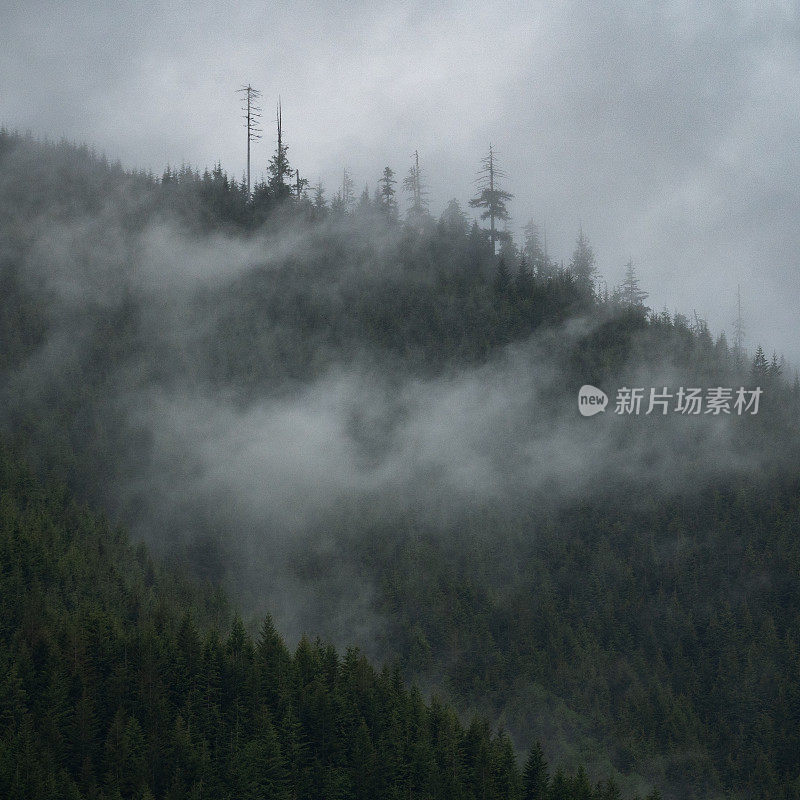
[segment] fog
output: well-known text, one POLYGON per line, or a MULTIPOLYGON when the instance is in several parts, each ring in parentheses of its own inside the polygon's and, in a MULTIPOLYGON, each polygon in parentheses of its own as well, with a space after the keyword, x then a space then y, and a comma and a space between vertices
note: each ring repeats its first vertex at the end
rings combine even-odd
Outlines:
MULTIPOLYGON (((208 212, 200 180, 176 186, 125 173, 69 146, 52 146, 2 133, 0 145, 0 432, 42 476, 56 480, 149 546, 157 561, 227 592, 252 629, 270 612, 291 646, 304 634, 362 648, 377 662, 396 659, 425 691, 451 693, 463 712, 480 709, 511 731, 521 748, 533 737, 547 737, 556 755, 580 753, 597 775, 609 771, 608 752, 628 771, 631 753, 608 726, 642 682, 654 693, 674 679, 653 649, 661 632, 677 641, 690 615, 712 628, 720 606, 745 607, 754 591, 768 598, 792 593, 786 567, 738 569, 756 558, 724 503, 744 484, 745 515, 765 513, 757 495, 777 476, 778 497, 764 500, 780 510, 780 482, 794 465, 797 401, 788 384, 766 374, 763 414, 646 414, 648 389, 750 385, 750 358, 737 368, 732 350, 715 340, 718 329, 644 316, 643 309, 578 293, 576 278, 554 271, 501 281, 497 261, 466 226, 393 222, 372 208, 315 216, 304 202, 289 199, 261 223, 237 226, 208 212), (578 411, 578 388, 594 383, 610 397, 606 411, 585 419, 578 411), (642 414, 615 414, 617 390, 625 386, 645 389, 642 414), (592 699, 606 695, 612 711, 598 721, 578 686, 590 672, 592 699), (544 657, 572 678, 544 680, 544 657), (569 645, 578 655, 579 676, 560 661, 569 645), (649 681, 650 657, 660 671, 649 681)), ((632 777, 661 776, 683 759, 711 763, 700 743, 693 750, 642 756, 632 777)), ((663 779, 681 797, 690 780, 679 771, 663 779)))
POLYGON ((237 176, 244 170, 244 141, 235 89, 248 81, 263 91, 265 137, 254 150, 256 176, 262 173, 274 147, 273 110, 279 94, 291 160, 313 183, 321 177, 331 196, 347 166, 357 186, 374 185, 385 163, 404 174, 418 148, 434 213, 453 195, 466 204, 480 157, 493 141, 514 193, 512 228, 517 231, 531 216, 547 228, 552 256, 567 259, 580 224, 595 245, 602 274, 611 286, 619 281, 628 258, 635 260, 655 308, 696 310, 716 328, 729 330, 736 313, 736 286, 742 284, 749 348, 768 342, 797 364, 800 360, 795 314, 800 298, 797 266, 798 158, 798 3, 616 2, 593 8, 581 3, 407 3, 295 3, 290 10, 245 1, 223 11, 216 3, 196 2, 190 11, 161 1, 126 9, 105 0, 40 1, 3 7, 0 35, 0 124, 45 135, 87 141, 128 164, 160 172, 166 164, 223 165, 237 176))
MULTIPOLYGON (((311 276, 308 288, 341 308, 346 287, 361 280, 376 293, 390 280, 426 280, 400 271, 393 248, 396 236, 382 224, 329 222, 308 231, 291 225, 247 235, 193 233, 172 214, 157 214, 132 227, 125 211, 147 202, 124 186, 93 199, 98 209, 88 214, 45 205, 32 219, 17 214, 3 244, 5 258, 16 259, 21 281, 45 305, 49 327, 44 341, 7 376, 4 400, 5 426, 12 430, 30 408, 43 415, 64 413, 88 438, 77 447, 96 455, 67 478, 161 553, 189 560, 202 577, 222 581, 257 614, 273 609, 289 636, 322 629, 340 644, 349 644, 377 623, 368 611, 374 576, 349 563, 340 545, 364 526, 412 518, 425 529, 448 531, 480 508, 550 510, 602 498, 622 484, 667 495, 695 493, 717 478, 753 473, 768 453, 743 449, 737 433, 750 422, 745 418, 615 415, 615 390, 624 384, 648 387, 689 385, 692 377, 665 363, 632 364, 620 372, 618 386, 603 386, 611 398, 606 412, 587 420, 578 416, 576 386, 564 383, 564 359, 577 342, 602 323, 602 319, 579 315, 496 350, 483 362, 427 375, 355 349, 330 356, 313 376, 246 391, 235 381, 209 381, 207 340, 222 336, 215 315, 231 287, 256 275, 285 274, 286 264, 316 263, 326 257, 326 235, 357 235, 369 256, 343 260, 330 274, 311 276), (100 397, 79 389, 85 406, 55 413, 95 363, 97 320, 129 303, 136 307, 134 347, 103 377, 100 397), (302 576, 297 564, 325 553, 337 566, 335 574, 302 576)), ((27 161, 7 161, 6 188, 25 182, 27 161)), ((254 339, 239 344, 256 362, 272 358, 254 339)), ((47 426, 33 449, 48 463, 47 426)), ((266 330, 279 332, 285 321, 264 319, 266 330)), ((105 336, 122 336, 115 321, 105 336)))

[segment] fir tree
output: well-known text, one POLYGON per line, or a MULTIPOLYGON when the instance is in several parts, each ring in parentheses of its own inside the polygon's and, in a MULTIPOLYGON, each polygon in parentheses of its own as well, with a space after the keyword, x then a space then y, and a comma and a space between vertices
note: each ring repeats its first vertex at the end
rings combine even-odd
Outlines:
POLYGON ((497 266, 495 277, 495 286, 498 291, 501 291, 505 289, 510 285, 511 277, 505 261, 504 257, 500 256, 497 266))
POLYGON ((379 182, 378 189, 379 206, 386 218, 391 223, 395 223, 398 219, 398 208, 395 189, 396 181, 394 171, 387 165, 379 182))
POLYGON ((758 345, 751 367, 751 376, 753 381, 757 384, 766 380, 769 374, 769 365, 766 359, 762 346, 758 345))
POLYGON ((569 269, 581 291, 587 294, 592 294, 594 290, 594 280, 596 272, 595 256, 586 236, 581 228, 572 257, 569 264, 569 269))
POLYGON ((457 200, 453 198, 449 202, 439 218, 438 225, 439 232, 450 241, 455 243, 466 244, 469 229, 467 218, 457 200))
POLYGON ((327 209, 327 205, 324 194, 324 188, 320 179, 315 186, 313 195, 312 204, 315 214, 319 217, 323 216, 327 209))
POLYGON ((783 373, 783 358, 779 360, 776 352, 774 350, 768 367, 767 374, 771 381, 776 382, 778 381, 783 373))
POLYGON ((626 265, 625 277, 620 287, 620 291, 623 302, 633 308, 644 308, 644 300, 648 297, 648 293, 642 290, 639 285, 639 280, 631 259, 626 265))
POLYGON ((370 198, 369 188, 366 184, 360 196, 356 210, 361 217, 368 217, 372 211, 372 202, 370 198))
POLYGON ((268 171, 269 176, 267 184, 271 196, 274 202, 281 203, 292 195, 292 170, 288 161, 288 146, 283 142, 282 125, 282 114, 280 100, 276 112, 277 136, 277 144, 275 152, 269 162, 268 171))
POLYGON ((500 221, 508 221, 510 217, 506 203, 513 198, 512 194, 500 188, 499 183, 500 179, 507 176, 497 166, 496 159, 492 145, 490 143, 488 155, 482 160, 482 164, 477 181, 479 190, 477 195, 470 200, 470 207, 484 209, 479 217, 483 220, 489 220, 489 239, 493 254, 496 250, 496 243, 501 236, 496 228, 496 223, 500 221))
POLYGON ((544 249, 540 240, 538 227, 532 219, 523 228, 524 241, 522 250, 523 254, 533 273, 540 277, 545 277, 549 276, 550 272, 544 249))
POLYGON ((522 800, 547 800, 550 781, 548 767, 540 742, 536 741, 531 747, 524 766, 522 782, 523 786, 522 800))

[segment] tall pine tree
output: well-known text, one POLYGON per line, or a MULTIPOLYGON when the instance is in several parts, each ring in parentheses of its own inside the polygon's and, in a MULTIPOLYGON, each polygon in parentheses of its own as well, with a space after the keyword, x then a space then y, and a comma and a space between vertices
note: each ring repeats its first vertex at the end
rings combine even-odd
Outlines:
POLYGON ((506 203, 513 198, 512 194, 499 187, 499 180, 507 176, 497 166, 496 159, 492 145, 490 143, 488 155, 482 160, 477 181, 479 189, 478 194, 470 200, 470 207, 484 209, 479 217, 483 220, 490 220, 489 237, 493 254, 496 250, 496 243, 502 235, 497 229, 496 224, 500 221, 508 221, 510 217, 506 203))

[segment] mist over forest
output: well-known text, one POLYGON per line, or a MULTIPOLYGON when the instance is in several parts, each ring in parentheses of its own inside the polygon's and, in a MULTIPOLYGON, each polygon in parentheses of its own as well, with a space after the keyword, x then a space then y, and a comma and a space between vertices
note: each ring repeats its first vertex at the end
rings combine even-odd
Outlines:
MULTIPOLYGON (((437 210, 427 202, 424 157, 403 176, 388 167, 360 194, 345 171, 339 187, 309 187, 290 164, 287 144, 279 140, 266 176, 249 187, 221 169, 168 168, 159 176, 130 171, 83 146, 0 131, 0 430, 9 454, 143 542, 158 568, 208 592, 200 627, 223 624, 212 599, 223 590, 245 620, 230 653, 271 614, 263 643, 284 636, 302 667, 309 639, 319 636, 343 650, 356 644, 375 663, 391 664, 426 697, 444 697, 466 723, 476 713, 509 736, 496 742, 506 789, 440 788, 437 796, 572 797, 605 797, 609 777, 629 795, 659 789, 665 797, 797 797, 800 790, 799 636, 798 379, 770 342, 746 350, 738 330, 714 330, 697 314, 652 309, 633 262, 618 288, 599 281, 592 243, 577 221, 573 252, 554 255, 533 219, 516 238, 502 223, 515 199, 490 150, 478 173, 498 180, 437 210), (762 388, 758 413, 646 413, 650 388, 762 388), (606 411, 588 419, 578 414, 578 389, 587 383, 606 391, 606 411), (621 387, 646 387, 641 414, 614 413, 621 387), (568 771, 539 786, 533 772, 538 756, 568 771)), ((89 756, 77 797, 166 791, 170 781, 153 766, 149 779, 104 778, 89 756)), ((312 778, 288 754, 284 727, 275 727, 287 769, 312 778)), ((294 791, 350 796, 294 779, 294 791)), ((185 776, 172 796, 188 796, 200 784, 185 776)), ((128 730, 112 708, 104 724, 128 730)))

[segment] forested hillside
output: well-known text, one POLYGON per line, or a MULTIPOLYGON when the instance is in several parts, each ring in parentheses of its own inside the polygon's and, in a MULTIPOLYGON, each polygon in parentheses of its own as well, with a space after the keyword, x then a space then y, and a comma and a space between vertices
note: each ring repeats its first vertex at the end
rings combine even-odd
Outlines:
MULTIPOLYGON (((591 247, 583 232, 563 262, 547 253, 532 223, 519 243, 479 226, 453 201, 438 218, 418 203, 401 216, 390 173, 360 199, 292 189, 278 161, 252 194, 222 171, 167 170, 160 178, 130 172, 69 144, 49 145, 4 132, 0 136, 0 426, 16 456, 123 524, 153 552, 154 566, 115 531, 7 465, 3 507, 10 571, 3 572, 9 696, 16 718, 6 754, 28 747, 38 768, 13 780, 52 780, 85 794, 152 791, 153 796, 257 796, 262 779, 300 796, 515 796, 522 784, 515 763, 540 739, 545 757, 575 774, 584 763, 591 784, 612 774, 630 793, 660 786, 668 797, 800 798, 800 477, 797 470, 800 386, 768 344, 751 353, 696 317, 649 309, 632 267, 619 289, 599 291, 591 247), (614 391, 624 386, 763 388, 758 415, 614 414, 614 391), (253 641, 227 611, 221 595, 194 584, 225 588, 246 619, 272 613, 276 623, 253 641), (577 390, 585 383, 604 388, 611 399, 607 413, 583 420, 576 409, 577 390), (337 659, 334 650, 301 637, 310 632, 398 667, 376 674, 354 650, 337 659), (466 721, 475 713, 491 721, 461 728, 452 709, 403 688, 406 681, 445 698, 466 721), (114 748, 139 748, 132 775, 109 772, 114 748), (275 631, 300 644, 291 656, 275 631)), ((589 797, 583 776, 569 789, 561 776, 551 797, 589 797)))
POLYGON ((407 690, 397 669, 375 670, 354 647, 340 657, 332 646, 303 638, 291 654, 268 616, 255 639, 247 633, 239 616, 232 617, 222 594, 194 587, 183 578, 155 567, 144 547, 132 548, 123 532, 75 504, 63 489, 44 489, 0 450, 0 720, 0 790, 6 798, 380 798, 384 797, 499 798, 542 797, 611 800, 621 795, 610 780, 591 788, 583 770, 572 777, 559 770, 552 777, 536 748, 523 776, 509 738, 476 717, 464 728, 452 709, 434 698, 427 706, 416 689, 407 690))

